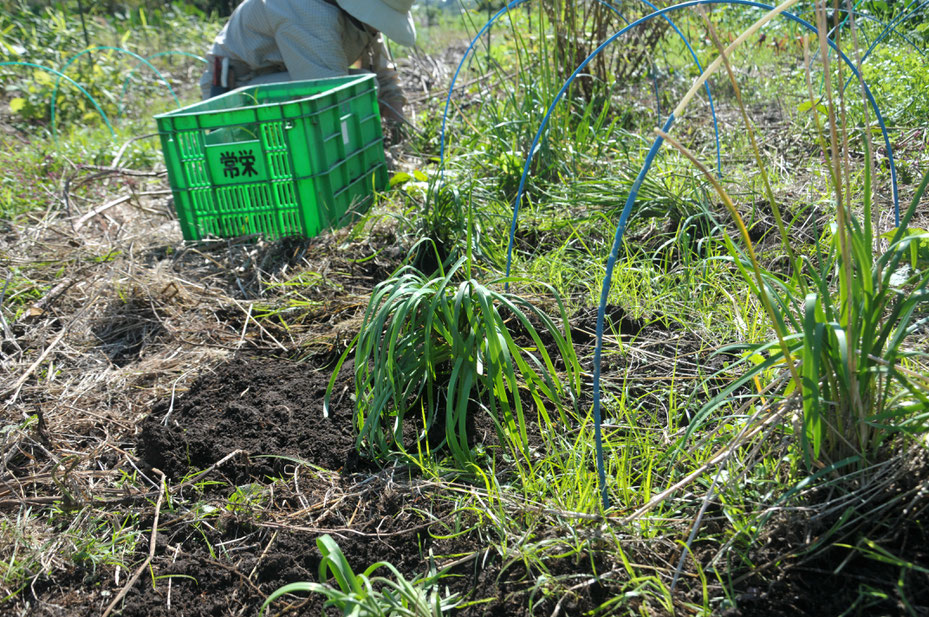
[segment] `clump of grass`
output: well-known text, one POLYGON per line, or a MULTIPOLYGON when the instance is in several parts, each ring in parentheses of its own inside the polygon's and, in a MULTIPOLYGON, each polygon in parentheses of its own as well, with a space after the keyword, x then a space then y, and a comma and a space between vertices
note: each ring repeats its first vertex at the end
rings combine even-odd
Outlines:
POLYGON ((547 314, 523 298, 493 289, 496 282, 486 285, 470 277, 455 283, 467 261, 463 257, 448 270, 428 276, 408 265, 373 290, 355 348, 356 414, 357 445, 381 457, 397 451, 404 453, 404 427, 411 425, 420 432, 416 440, 419 457, 446 447, 455 462, 466 469, 474 460, 468 442, 469 415, 479 412, 489 414, 501 442, 525 454, 528 450, 528 427, 533 421, 526 409, 530 400, 537 410, 540 424, 553 425, 549 410, 554 409, 560 422, 568 423, 580 382, 580 368, 573 348, 564 306, 558 301, 561 321, 565 326, 565 334, 547 314), (427 438, 431 431, 444 428, 444 438, 433 446, 427 438), (518 343, 509 328, 520 327, 529 341, 518 343), (563 367, 556 368, 556 353, 563 367))
POLYGON ((0 520, 0 605, 15 597, 28 585, 30 580, 38 576, 49 567, 49 555, 56 555, 60 552, 56 550, 65 540, 42 526, 35 512, 30 508, 23 508, 14 516, 7 516, 0 520))
MULTIPOLYGON (((743 378, 708 404, 689 429, 689 434, 738 387, 774 366, 785 366, 793 376, 783 393, 787 397, 797 395, 801 402, 796 437, 803 458, 812 473, 829 466, 836 470, 851 464, 865 469, 886 453, 901 435, 923 433, 929 426, 929 383, 914 362, 926 354, 906 347, 907 337, 917 331, 924 320, 919 318, 920 309, 929 299, 929 272, 906 266, 906 259, 920 238, 905 232, 929 183, 927 172, 886 251, 879 252, 871 222, 872 173, 870 143, 865 141, 866 156, 861 186, 854 185, 847 167, 848 135, 830 93, 828 54, 822 53, 825 62, 829 141, 825 141, 816 110, 814 116, 835 199, 837 221, 818 243, 816 255, 794 262, 801 270, 786 279, 759 266, 744 225, 726 191, 688 151, 670 137, 665 136, 700 168, 720 195, 741 230, 745 247, 744 253, 729 241, 730 251, 755 296, 765 308, 778 341, 757 348, 756 357, 767 357, 749 370, 743 378), (853 213, 850 202, 853 195, 862 195, 860 219, 853 213)), ((778 219, 784 251, 793 256, 787 231, 778 219)))
POLYGON ((355 617, 371 617, 389 615, 402 615, 410 617, 440 617, 458 605, 458 594, 441 595, 436 586, 442 575, 433 569, 428 576, 408 580, 390 563, 381 561, 369 566, 364 572, 356 574, 338 545, 330 535, 326 534, 317 539, 317 545, 322 555, 319 567, 319 582, 298 582, 283 586, 268 596, 261 609, 260 615, 264 615, 269 605, 278 598, 289 593, 319 593, 326 597, 324 608, 336 608, 343 615, 355 617), (387 569, 393 577, 372 576, 379 569, 387 569), (329 572, 335 580, 336 585, 328 584, 329 572))

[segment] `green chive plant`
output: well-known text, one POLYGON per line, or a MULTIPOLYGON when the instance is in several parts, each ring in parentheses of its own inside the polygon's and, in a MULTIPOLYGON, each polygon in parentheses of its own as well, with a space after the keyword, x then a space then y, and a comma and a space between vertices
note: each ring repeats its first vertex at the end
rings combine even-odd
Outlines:
POLYGON ((439 617, 451 611, 459 602, 459 594, 441 594, 437 588, 442 573, 436 572, 434 566, 427 576, 407 580, 391 563, 380 561, 368 567, 364 572, 356 574, 336 542, 330 535, 326 534, 317 539, 317 545, 322 555, 318 573, 320 582, 296 582, 281 587, 268 596, 261 609, 260 615, 264 615, 270 604, 283 595, 290 593, 319 593, 326 597, 324 608, 336 608, 344 615, 355 617, 384 617, 388 616, 415 617, 439 617), (379 569, 387 569, 393 577, 372 576, 379 569), (337 585, 327 583, 330 572, 337 585))
MULTIPOLYGON (((565 332, 547 314, 523 298, 493 288, 505 281, 495 281, 486 285, 469 276, 468 257, 460 258, 447 272, 442 268, 431 277, 408 265, 373 290, 354 350, 357 446, 380 458, 396 451, 408 455, 405 431, 413 431, 417 461, 435 450, 447 450, 456 464, 467 469, 474 461, 468 436, 469 415, 486 413, 495 426, 499 442, 528 458, 530 424, 537 421, 542 429, 571 423, 574 413, 575 394, 580 390, 580 369, 571 340, 565 309, 559 299, 558 307, 565 332), (526 335, 518 342, 511 331, 521 329, 526 335), (527 408, 530 401, 538 412, 535 419, 527 408)), ((340 364, 345 361, 350 350, 341 357, 340 364)))

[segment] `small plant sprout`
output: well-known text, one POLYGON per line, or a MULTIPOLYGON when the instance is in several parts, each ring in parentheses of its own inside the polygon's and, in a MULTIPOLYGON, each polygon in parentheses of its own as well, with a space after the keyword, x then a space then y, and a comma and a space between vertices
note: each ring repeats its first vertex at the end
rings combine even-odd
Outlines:
POLYGON ((408 617, 441 617, 458 605, 458 594, 441 594, 437 586, 443 575, 432 566, 428 575, 408 580, 391 563, 380 561, 370 566, 361 573, 356 574, 338 545, 330 535, 326 534, 317 539, 317 545, 322 555, 319 567, 319 582, 298 582, 283 586, 270 594, 262 607, 259 615, 264 616, 268 607, 277 599, 286 594, 295 593, 319 593, 326 597, 324 608, 336 608, 343 616, 362 617, 378 617, 392 615, 408 617), (393 577, 374 576, 375 571, 386 569, 393 577), (335 585, 329 584, 330 575, 335 580, 335 585))

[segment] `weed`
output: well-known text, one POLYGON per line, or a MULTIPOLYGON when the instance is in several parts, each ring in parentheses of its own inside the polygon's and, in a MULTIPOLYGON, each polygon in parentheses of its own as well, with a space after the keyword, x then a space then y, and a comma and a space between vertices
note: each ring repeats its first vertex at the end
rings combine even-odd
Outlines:
MULTIPOLYGON (((787 280, 760 269, 752 256, 755 278, 746 266, 741 267, 747 282, 765 306, 779 340, 777 345, 767 344, 758 349, 769 359, 746 372, 749 380, 774 363, 787 366, 795 375, 784 395, 800 394, 803 409, 797 436, 802 454, 811 470, 844 462, 868 467, 897 436, 926 431, 929 406, 929 385, 905 364, 924 355, 906 347, 906 338, 920 326, 919 307, 929 300, 929 273, 916 271, 900 276, 911 247, 922 238, 904 233, 929 183, 928 171, 890 242, 889 250, 879 255, 874 254, 875 239, 871 226, 871 164, 867 156, 861 192, 864 200, 861 223, 846 209, 838 167, 830 172, 836 187, 838 219, 827 236, 822 239, 817 260, 807 260, 804 276, 787 280)), ((731 206, 731 199, 718 183, 713 184, 744 231, 744 224, 731 206)), ((699 415, 700 420, 719 406, 721 399, 716 397, 699 415)), ((733 258, 742 265, 748 259, 730 242, 733 258)), ((747 236, 743 237, 750 257, 752 245, 747 236)), ((833 160, 837 149, 833 136, 833 160)))
POLYGON ((559 303, 565 335, 548 315, 518 296, 502 293, 469 278, 455 286, 453 280, 466 264, 463 257, 447 272, 428 277, 408 265, 374 289, 355 348, 357 444, 382 457, 394 449, 405 452, 404 427, 422 418, 415 447, 430 449, 447 447, 456 463, 466 469, 473 460, 469 445, 468 418, 477 408, 491 417, 501 443, 528 457, 528 427, 532 419, 526 416, 525 400, 533 400, 542 426, 551 426, 556 419, 549 416, 548 405, 554 405, 559 423, 567 424, 579 380, 579 367, 573 350, 564 307, 559 303), (504 318, 522 327, 531 343, 516 343, 504 318), (542 334, 550 339, 565 368, 557 371, 542 334), (441 441, 430 446, 427 437, 437 429, 443 433, 441 441))
POLYGON ((435 571, 434 565, 426 576, 407 580, 392 564, 381 561, 370 566, 358 575, 352 570, 345 556, 333 538, 326 534, 317 539, 317 545, 322 555, 319 567, 319 582, 299 582, 286 585, 269 595, 259 614, 264 615, 269 605, 284 594, 301 592, 318 593, 326 597, 325 607, 332 607, 340 611, 342 615, 357 617, 372 617, 384 615, 406 615, 412 617, 438 617, 452 610, 458 603, 458 594, 441 594, 437 588, 443 574, 435 571), (379 569, 387 569, 393 578, 372 575, 379 569), (327 582, 330 573, 336 582, 335 587, 327 582))

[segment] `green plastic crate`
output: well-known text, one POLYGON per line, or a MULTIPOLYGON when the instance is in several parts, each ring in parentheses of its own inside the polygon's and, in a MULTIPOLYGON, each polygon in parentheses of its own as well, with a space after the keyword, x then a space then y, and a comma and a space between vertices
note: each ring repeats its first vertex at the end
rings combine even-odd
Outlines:
POLYGON ((155 117, 157 123, 175 205, 185 240, 260 234, 268 238, 291 236, 312 237, 347 220, 347 211, 367 208, 374 192, 388 184, 374 74, 243 87, 214 98, 155 117))

